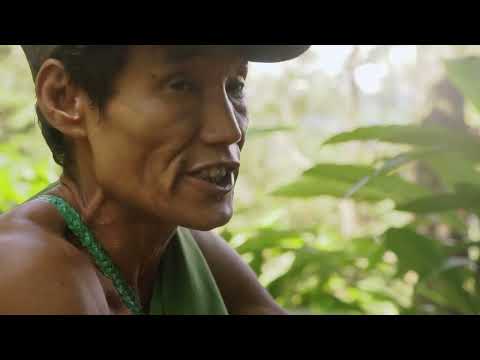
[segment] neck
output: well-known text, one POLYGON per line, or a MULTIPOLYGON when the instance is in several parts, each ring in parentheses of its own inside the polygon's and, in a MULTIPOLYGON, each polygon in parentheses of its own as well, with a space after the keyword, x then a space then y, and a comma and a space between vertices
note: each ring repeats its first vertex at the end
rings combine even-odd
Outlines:
POLYGON ((139 293, 142 298, 149 296, 161 257, 176 229, 174 225, 162 223, 161 219, 148 217, 121 203, 115 199, 106 195, 105 191, 93 181, 84 180, 76 180, 66 175, 62 175, 59 188, 53 192, 64 198, 78 211, 87 225, 115 263, 120 269, 127 282, 139 293))

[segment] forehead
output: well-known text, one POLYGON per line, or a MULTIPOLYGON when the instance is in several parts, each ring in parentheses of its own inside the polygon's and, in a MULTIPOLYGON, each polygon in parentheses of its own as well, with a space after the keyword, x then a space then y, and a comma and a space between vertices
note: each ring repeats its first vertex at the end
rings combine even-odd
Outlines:
POLYGON ((131 58, 158 64, 171 65, 181 65, 201 58, 213 60, 222 60, 240 64, 247 64, 247 62, 239 51, 232 47, 227 46, 209 45, 137 45, 131 47, 130 52, 131 58))

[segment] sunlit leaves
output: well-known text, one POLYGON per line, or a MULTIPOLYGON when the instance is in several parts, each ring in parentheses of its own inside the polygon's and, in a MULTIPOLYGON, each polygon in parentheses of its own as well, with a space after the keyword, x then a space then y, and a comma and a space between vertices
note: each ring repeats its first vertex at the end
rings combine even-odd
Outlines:
POLYGON ((478 111, 480 111, 480 58, 476 57, 467 57, 463 58, 450 60, 445 63, 448 74, 450 78, 463 94, 474 104, 478 111))
POLYGON ((357 200, 366 201, 381 201, 387 199, 391 199, 395 201, 406 201, 410 199, 428 195, 429 191, 417 185, 408 182, 396 175, 376 175, 376 169, 364 166, 325 164, 319 164, 305 172, 301 178, 296 181, 281 188, 274 192, 275 196, 305 198, 323 196, 330 196, 342 198, 351 196, 357 200), (359 187, 357 191, 352 192, 352 190, 361 180, 365 180, 365 184, 359 187))
POLYGON ((323 145, 331 145, 354 141, 377 141, 395 144, 411 145, 429 149, 442 149, 446 151, 463 153, 465 157, 480 161, 480 139, 476 136, 470 133, 459 131, 455 131, 440 126, 402 125, 391 125, 389 126, 377 126, 360 128, 349 132, 339 134, 326 141, 323 145))

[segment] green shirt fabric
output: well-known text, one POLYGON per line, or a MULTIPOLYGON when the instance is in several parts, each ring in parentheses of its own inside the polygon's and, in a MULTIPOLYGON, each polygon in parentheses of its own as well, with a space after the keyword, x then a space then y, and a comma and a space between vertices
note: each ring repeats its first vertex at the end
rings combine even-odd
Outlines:
POLYGON ((176 237, 170 245, 168 250, 161 263, 152 301, 151 310, 151 315, 228 315, 226 307, 210 269, 201 251, 191 233, 188 229, 179 228, 176 237))

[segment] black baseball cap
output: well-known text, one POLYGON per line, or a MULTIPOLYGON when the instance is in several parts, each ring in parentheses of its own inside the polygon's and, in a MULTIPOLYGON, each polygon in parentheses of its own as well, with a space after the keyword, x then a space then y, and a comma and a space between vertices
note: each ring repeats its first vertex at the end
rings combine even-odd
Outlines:
MULTIPOLYGON (((232 47, 239 51, 250 62, 276 63, 291 60, 298 57, 307 51, 312 45, 194 45, 197 46, 207 46, 212 47, 216 46, 221 47, 232 47)), ((42 65, 53 53, 57 49, 63 45, 21 45, 24 51, 34 76, 36 76, 42 65)))

